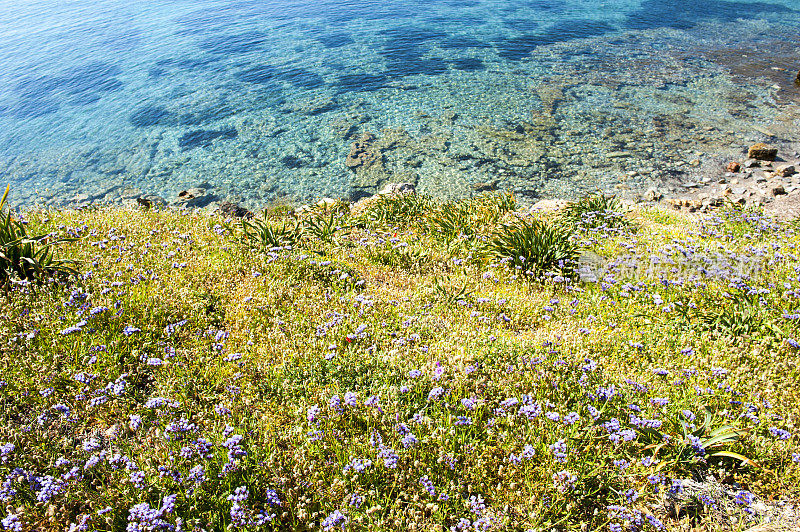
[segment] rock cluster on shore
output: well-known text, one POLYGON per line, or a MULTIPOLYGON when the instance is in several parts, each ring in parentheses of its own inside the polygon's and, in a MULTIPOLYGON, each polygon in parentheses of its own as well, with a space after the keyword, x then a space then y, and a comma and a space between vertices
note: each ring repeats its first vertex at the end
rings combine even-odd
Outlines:
POLYGON ((729 202, 749 207, 764 207, 766 212, 779 218, 786 219, 800 215, 800 175, 797 170, 800 163, 779 157, 779 151, 776 147, 759 143, 749 147, 747 151, 747 158, 741 161, 730 161, 716 178, 710 178, 706 183, 687 183, 683 185, 687 190, 686 195, 668 198, 664 201, 673 208, 702 212, 729 202))

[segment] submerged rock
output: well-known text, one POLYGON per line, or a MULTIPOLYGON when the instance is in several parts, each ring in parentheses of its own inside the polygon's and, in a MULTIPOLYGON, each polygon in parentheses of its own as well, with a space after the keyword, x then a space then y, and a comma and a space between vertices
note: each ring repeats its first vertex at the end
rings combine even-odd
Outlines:
POLYGON ((789 164, 783 165, 777 167, 774 172, 776 176, 783 177, 788 177, 793 175, 797 173, 794 165, 789 164))
POLYGON ((207 147, 216 139, 221 138, 232 139, 238 137, 238 132, 234 127, 222 130, 198 130, 185 134, 180 137, 178 144, 182 151, 187 151, 197 147, 207 147))
POLYGON ((218 211, 222 214, 229 217, 251 219, 254 215, 251 211, 237 204, 228 201, 224 201, 218 205, 218 211))
POLYGON ((152 194, 146 194, 148 195, 139 196, 136 200, 136 204, 146 209, 154 207, 161 207, 165 206, 167 202, 162 197, 152 194))
POLYGON ((500 179, 495 179, 488 182, 482 182, 471 184, 470 187, 473 191, 480 192, 485 192, 494 191, 498 190, 498 186, 500 182, 500 179))
POLYGON ((415 185, 411 183, 387 183, 378 191, 377 195, 382 196, 395 196, 405 194, 415 194, 416 192, 415 185))
POLYGON ((207 194, 204 189, 196 187, 181 191, 173 202, 173 204, 177 206, 194 207, 203 207, 218 199, 214 194, 207 194))
POLYGON ((374 148, 374 143, 376 139, 375 135, 369 132, 364 132, 356 141, 352 143, 350 151, 345 161, 346 166, 352 170, 361 167, 368 168, 380 163, 382 159, 380 151, 374 148))
POLYGON ((763 143, 758 143, 751 146, 748 151, 748 158, 767 161, 773 161, 777 155, 778 149, 763 143))

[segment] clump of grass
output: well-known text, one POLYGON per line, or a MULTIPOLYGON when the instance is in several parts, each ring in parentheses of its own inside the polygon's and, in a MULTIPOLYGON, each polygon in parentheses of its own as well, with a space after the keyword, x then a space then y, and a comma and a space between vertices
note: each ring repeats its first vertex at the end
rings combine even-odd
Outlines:
POLYGON ((422 272, 428 269, 432 262, 432 259, 428 251, 414 246, 401 246, 386 244, 384 245, 367 248, 366 257, 370 262, 406 271, 417 272, 422 272))
POLYGON ((470 199, 445 203, 433 206, 426 214, 424 221, 424 229, 436 239, 448 243, 460 238, 466 241, 474 240, 476 236, 491 230, 494 225, 498 223, 505 214, 514 210, 516 203, 514 196, 508 192, 499 194, 486 194, 470 199))
POLYGON ((24 222, 14 219, 10 209, 4 209, 10 189, 9 184, 0 200, 0 288, 6 288, 11 281, 18 280, 41 282, 58 276, 77 275, 74 261, 54 258, 53 248, 63 243, 73 241, 72 237, 52 238, 47 235, 32 236, 28 234, 26 226, 24 222))
POLYGON ((433 202, 429 196, 411 193, 377 196, 364 211, 360 213, 356 220, 359 225, 382 226, 406 226, 415 225, 431 207, 433 202))
POLYGON ((334 211, 330 211, 327 215, 322 213, 311 216, 307 218, 303 222, 306 228, 307 233, 325 243, 332 243, 335 239, 337 233, 347 229, 339 223, 344 214, 338 214, 334 211))
POLYGON ((726 336, 733 340, 763 340, 773 343, 779 341, 783 336, 780 326, 776 323, 774 311, 757 290, 741 289, 722 293, 716 297, 713 304, 708 303, 693 309, 690 315, 695 326, 703 330, 726 336))
POLYGON ((522 271, 532 278, 540 279, 547 274, 573 276, 577 261, 579 248, 568 229, 544 221, 522 219, 516 223, 503 225, 490 237, 486 249, 492 257, 511 267, 522 271))
POLYGON ((621 230, 633 228, 632 224, 624 215, 620 201, 616 196, 599 193, 585 196, 578 200, 568 203, 561 214, 562 219, 580 229, 596 229, 601 228, 609 230, 621 230))
POLYGON ((331 287, 346 291, 353 289, 359 290, 365 288, 365 282, 354 268, 342 262, 326 260, 312 260, 308 261, 301 261, 288 271, 287 281, 302 284, 314 283, 326 287, 331 287))
POLYGON ((242 235, 243 241, 251 248, 256 249, 263 253, 275 248, 280 248, 288 246, 293 246, 299 243, 303 236, 303 228, 302 224, 296 221, 285 220, 279 225, 275 225, 271 224, 266 214, 261 218, 254 218, 250 220, 242 219, 241 223, 242 235))

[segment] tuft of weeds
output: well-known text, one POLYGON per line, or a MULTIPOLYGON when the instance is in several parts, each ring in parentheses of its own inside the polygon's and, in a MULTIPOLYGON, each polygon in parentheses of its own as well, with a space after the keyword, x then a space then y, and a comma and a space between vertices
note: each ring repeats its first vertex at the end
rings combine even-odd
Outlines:
POLYGON ((356 224, 363 226, 411 226, 416 224, 432 206, 433 202, 429 196, 412 193, 380 196, 370 203, 366 209, 357 217, 356 224))
POLYGON ((490 238, 486 246, 487 252, 494 258, 511 267, 525 272, 530 278, 539 279, 548 274, 572 276, 577 262, 579 247, 573 240, 571 232, 566 227, 560 227, 544 221, 520 219, 517 223, 502 225, 490 238))
POLYGON ((6 288, 9 283, 16 280, 44 282, 48 279, 60 276, 76 276, 75 261, 54 258, 53 248, 59 245, 77 239, 66 237, 54 238, 48 235, 32 236, 28 234, 25 222, 14 219, 10 209, 4 209, 10 189, 9 184, 0 200, 0 288, 6 288))
POLYGON ((338 261, 324 260, 320 261, 314 260, 307 261, 303 260, 290 269, 286 278, 288 282, 303 284, 311 283, 321 285, 327 288, 336 288, 342 291, 364 288, 365 282, 354 268, 344 263, 338 261))
POLYGON ((503 193, 499 194, 485 194, 469 199, 436 205, 427 213, 424 222, 424 227, 426 231, 439 241, 450 242, 457 238, 465 240, 470 240, 492 228, 495 224, 499 223, 504 215, 514 210, 517 202, 511 193, 503 193))
POLYGON ((464 280, 460 285, 454 282, 450 276, 438 276, 434 279, 433 288, 433 294, 435 299, 440 302, 447 305, 456 303, 460 301, 465 302, 471 299, 476 290, 470 286, 469 280, 464 280))
POLYGON ((241 219, 242 241, 249 247, 258 251, 264 253, 276 248, 282 248, 288 246, 294 246, 299 243, 303 236, 303 228, 302 224, 296 221, 291 221, 285 220, 279 225, 272 226, 265 212, 263 218, 254 218, 250 220, 241 219))
POLYGON ((702 330, 724 335, 732 339, 764 339, 770 342, 777 342, 784 336, 782 331, 776 322, 774 311, 757 290, 744 289, 723 293, 721 298, 716 300, 716 304, 702 305, 692 311, 692 317, 695 323, 702 330))
POLYGON ((336 233, 342 231, 346 228, 338 224, 342 216, 336 213, 332 211, 327 214, 319 214, 306 218, 304 221, 307 233, 326 243, 332 243, 335 239, 336 233))
POLYGON ((561 213, 562 220, 582 230, 593 229, 618 230, 632 229, 633 225, 625 216, 622 210, 622 206, 617 196, 598 193, 585 196, 576 201, 569 203, 561 213))

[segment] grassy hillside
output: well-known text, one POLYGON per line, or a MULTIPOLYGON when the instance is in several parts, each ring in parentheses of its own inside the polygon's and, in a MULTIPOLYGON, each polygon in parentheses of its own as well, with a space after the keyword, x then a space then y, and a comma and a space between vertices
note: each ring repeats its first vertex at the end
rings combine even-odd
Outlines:
POLYGON ((0 472, 3 526, 14 530, 221 530, 229 527, 247 530, 685 530, 742 530, 759 521, 773 498, 796 498, 800 479, 798 436, 800 233, 793 223, 774 223, 757 213, 725 208, 706 219, 644 206, 623 214, 615 202, 595 197, 558 214, 520 215, 509 196, 496 195, 445 205, 412 195, 374 201, 353 214, 342 204, 297 219, 281 208, 245 224, 196 211, 92 210, 25 213, 27 235, 75 238, 53 248, 56 259, 71 259, 78 276, 43 272, 25 283, 11 276, 0 293, 0 472))

